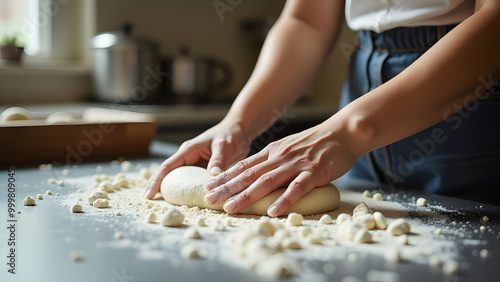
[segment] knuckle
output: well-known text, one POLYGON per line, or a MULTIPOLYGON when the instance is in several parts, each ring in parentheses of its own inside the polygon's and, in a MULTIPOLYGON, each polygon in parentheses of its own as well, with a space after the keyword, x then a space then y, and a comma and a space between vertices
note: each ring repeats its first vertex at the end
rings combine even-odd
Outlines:
POLYGON ((242 160, 240 161, 236 164, 236 166, 238 171, 245 171, 247 169, 248 165, 248 164, 247 160, 242 160))
POLYGON ((301 195, 305 194, 306 190, 307 189, 306 184, 304 180, 296 180, 292 182, 291 187, 291 192, 295 194, 295 193, 301 195))
POLYGON ((293 203, 287 198, 286 197, 282 197, 280 203, 281 206, 285 208, 283 209, 286 210, 290 207, 291 207, 293 203))
POLYGON ((267 174, 260 176, 260 183, 264 186, 271 186, 273 182, 273 177, 271 175, 267 174))
POLYGON ((245 190, 241 192, 238 197, 239 197, 239 200, 244 203, 248 203, 252 200, 248 191, 246 190, 245 190))
POLYGON ((256 176, 256 172, 255 169, 251 168, 250 168, 246 170, 242 173, 242 178, 243 182, 253 182, 256 176))
POLYGON ((227 184, 223 184, 222 186, 221 184, 220 190, 221 194, 226 195, 230 195, 231 193, 231 189, 227 184))

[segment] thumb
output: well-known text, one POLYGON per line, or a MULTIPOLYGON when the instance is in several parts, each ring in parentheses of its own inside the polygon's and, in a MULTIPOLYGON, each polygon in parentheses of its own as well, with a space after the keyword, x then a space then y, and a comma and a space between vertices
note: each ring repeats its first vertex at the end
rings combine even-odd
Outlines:
POLYGON ((221 173, 227 169, 228 159, 230 159, 230 155, 232 151, 232 146, 231 142, 225 139, 221 139, 219 140, 215 140, 212 142, 211 149, 212 153, 211 157, 207 166, 207 170, 213 175, 217 175, 221 173))

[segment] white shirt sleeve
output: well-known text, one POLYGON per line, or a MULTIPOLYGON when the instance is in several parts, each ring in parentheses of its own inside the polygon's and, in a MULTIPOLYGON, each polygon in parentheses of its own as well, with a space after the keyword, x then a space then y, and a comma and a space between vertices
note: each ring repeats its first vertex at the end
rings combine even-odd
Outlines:
POLYGON ((354 30, 369 30, 377 32, 381 32, 398 27, 427 26, 432 26, 445 25, 459 23, 474 13, 474 0, 346 0, 346 6, 345 10, 347 23, 350 28, 354 30))

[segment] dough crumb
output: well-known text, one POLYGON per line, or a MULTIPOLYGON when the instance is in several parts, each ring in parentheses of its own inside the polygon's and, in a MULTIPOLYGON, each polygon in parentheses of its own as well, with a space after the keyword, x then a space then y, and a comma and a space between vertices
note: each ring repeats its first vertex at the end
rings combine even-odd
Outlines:
POLYGON ((303 220, 303 216, 301 214, 295 213, 290 213, 287 218, 286 221, 289 226, 298 226, 302 225, 303 220))
POLYGON ((410 232, 410 226, 406 220, 402 218, 399 218, 390 223, 387 228, 387 232, 391 235, 394 236, 398 236, 404 234, 406 234, 410 232))
POLYGON ((443 263, 440 257, 441 256, 436 255, 432 255, 429 259, 429 264, 433 267, 438 267, 442 266, 443 263))
POLYGON ((68 169, 64 169, 64 171, 63 169, 61 173, 62 175, 63 176, 67 176, 69 174, 69 170, 68 169))
POLYGON ((43 199, 43 196, 41 194, 37 194, 37 199, 41 199, 39 200, 43 199))
POLYGON ((443 263, 443 272, 448 275, 454 275, 458 273, 459 269, 459 265, 457 261, 453 260, 449 260, 443 263))
POLYGON ((189 227, 184 234, 184 237, 191 239, 200 239, 201 237, 201 236, 197 229, 193 227, 189 227))
POLYGON ((480 227, 480 232, 482 233, 486 231, 486 227, 482 225, 480 227))
POLYGON ((123 215, 120 213, 122 212, 118 212, 114 215, 119 216, 123 215))
POLYGON ((40 170, 51 170, 53 169, 53 165, 51 164, 40 164, 39 167, 40 170))
POLYGON ((97 167, 96 165, 96 172, 100 172, 99 173, 103 171, 103 166, 102 165, 98 165, 97 167))
POLYGON ((206 226, 206 223, 203 217, 199 217, 196 221, 196 225, 199 226, 206 226))
POLYGON ((156 222, 156 218, 157 218, 156 214, 152 212, 148 213, 146 216, 146 220, 145 218, 146 223, 154 223, 156 222))
POLYGON ((330 224, 332 223, 332 219, 330 215, 326 214, 325 214, 319 219, 319 223, 326 225, 326 224, 330 224))
POLYGON ((52 195, 53 194, 51 190, 47 190, 46 193, 48 195, 52 195))
POLYGON ((60 180, 57 182, 57 185, 63 187, 65 185, 64 181, 60 180))
POLYGON ((122 171, 125 172, 129 171, 131 170, 133 166, 131 162, 129 161, 123 161, 120 166, 122 171))
POLYGON ((82 212, 82 206, 78 203, 76 203, 72 205, 70 209, 72 213, 73 212, 74 213, 78 213, 82 212))
POLYGON ((121 232, 115 232, 114 234, 114 238, 116 239, 120 239, 124 238, 124 234, 121 232))
POLYGON ((109 206, 109 200, 107 199, 96 199, 93 203, 92 205, 96 208, 108 208, 109 206))
POLYGON ((349 221, 351 220, 351 216, 350 215, 345 213, 340 213, 342 214, 339 214, 336 220, 336 224, 339 226, 343 224, 344 222, 349 221))
POLYGON ((377 201, 384 201, 384 199, 381 193, 377 193, 375 194, 374 194, 372 198, 377 201))
POLYGON ((226 230, 226 226, 219 220, 217 220, 212 226, 212 230, 217 231, 224 231, 226 230))
POLYGON ((26 206, 34 206, 35 204, 35 199, 31 196, 27 196, 23 201, 23 205, 26 206))
POLYGON ((364 197, 370 198, 371 196, 371 194, 369 190, 364 190, 362 194, 364 197))
POLYGON ((292 260, 288 258, 282 254, 274 254, 269 257, 262 260, 258 263, 255 270, 259 275, 267 278, 274 281, 289 278, 296 272, 294 270, 298 269, 298 265, 292 260))
POLYGON ((72 260, 76 262, 79 261, 82 261, 84 257, 84 254, 78 251, 72 251, 70 254, 71 261, 72 260))
POLYGON ((185 218, 184 214, 181 212, 176 208, 171 208, 163 215, 161 219, 161 223, 163 226, 170 227, 177 227, 182 225, 185 218))
POLYGON ((47 182, 49 183, 47 184, 57 184, 57 180, 54 178, 49 178, 47 182))
POLYGON ((479 253, 481 258, 485 258, 489 256, 488 255, 489 253, 487 249, 483 249, 479 252, 481 253, 479 253))
POLYGON ((184 246, 181 251, 181 256, 186 259, 201 258, 200 252, 200 248, 198 244, 191 243, 184 246))
POLYGON ((109 199, 109 196, 107 192, 101 191, 95 191, 97 192, 93 192, 88 198, 88 200, 89 204, 93 205, 94 202, 98 199, 109 199))
POLYGON ((375 222, 375 225, 377 229, 385 230, 387 227, 387 222, 385 216, 381 213, 377 211, 373 213, 373 217, 375 222))
POLYGON ((482 219, 482 221, 487 222, 489 221, 489 217, 487 216, 483 216, 482 219))
POLYGON ((224 225, 228 227, 230 227, 234 226, 234 225, 231 219, 230 218, 226 218, 224 221, 224 225))
POLYGON ((407 234, 404 234, 400 236, 397 241, 399 245, 406 245, 410 244, 408 242, 408 238, 407 234))
POLYGON ((428 203, 426 199, 424 198, 418 198, 416 202, 416 205, 420 207, 427 207, 428 203))
POLYGON ((441 228, 437 228, 434 232, 434 234, 438 235, 442 235, 443 233, 442 229, 441 228))

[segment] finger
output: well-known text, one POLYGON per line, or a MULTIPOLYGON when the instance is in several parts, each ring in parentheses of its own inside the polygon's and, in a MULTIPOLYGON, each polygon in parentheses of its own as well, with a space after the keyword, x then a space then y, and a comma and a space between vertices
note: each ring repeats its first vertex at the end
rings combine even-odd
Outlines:
POLYGON ((248 188, 244 190, 240 193, 235 196, 224 205, 224 210, 229 213, 237 213, 241 211, 256 202, 276 189, 281 187, 291 179, 295 178, 298 175, 291 173, 289 168, 283 166, 275 169, 266 173, 261 176, 252 184, 248 188))
POLYGON ((227 169, 228 162, 227 157, 231 155, 232 148, 230 140, 222 139, 212 141, 211 148, 212 154, 210 160, 208 164, 207 169, 212 175, 217 175, 221 173, 227 169))
POLYGON ((241 173, 232 179, 225 183, 213 189, 210 193, 205 196, 205 201, 212 205, 217 205, 225 201, 232 196, 244 190, 256 181, 260 177, 266 173, 274 169, 280 165, 275 162, 267 161, 256 165, 256 166, 249 167, 241 173))
POLYGON ((229 169, 223 172, 214 178, 206 184, 205 188, 209 191, 211 191, 218 187, 222 186, 242 173, 249 168, 254 166, 267 160, 267 156, 261 152, 256 154, 238 162, 238 163, 229 169))
POLYGON ((292 206, 302 197, 307 193, 316 187, 317 183, 316 179, 312 173, 307 171, 303 171, 291 182, 283 194, 269 207, 267 212, 269 216, 274 217, 281 215, 285 212, 292 206))

